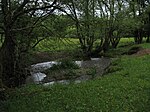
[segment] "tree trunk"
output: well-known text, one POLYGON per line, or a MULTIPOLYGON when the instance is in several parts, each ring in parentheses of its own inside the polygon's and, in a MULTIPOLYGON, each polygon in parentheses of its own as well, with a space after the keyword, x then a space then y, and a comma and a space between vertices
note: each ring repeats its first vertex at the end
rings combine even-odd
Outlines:
POLYGON ((15 44, 16 38, 16 37, 9 32, 6 32, 5 37, 5 39, 3 45, 0 50, 0 63, 1 67, 0 72, 2 80, 2 82, 5 86, 10 87, 16 87, 21 85, 25 83, 26 75, 27 77, 27 72, 25 70, 25 63, 22 63, 22 59, 19 59, 19 56, 16 55, 20 55, 17 50, 16 43, 15 44))
POLYGON ((105 40, 103 46, 103 50, 104 52, 108 51, 110 46, 109 47, 110 43, 110 39, 112 38, 112 32, 113 32, 112 28, 108 29, 110 31, 107 32, 106 30, 106 34, 104 35, 106 35, 105 40))
POLYGON ((148 34, 146 41, 146 43, 150 43, 150 35, 148 34))
POLYGON ((15 66, 16 68, 15 64, 16 66, 15 59, 15 41, 14 43, 15 38, 13 37, 12 36, 10 32, 11 32, 8 28, 5 32, 5 39, 3 44, 0 50, 0 62, 1 68, 0 72, 2 76, 2 81, 5 86, 10 87, 16 86, 17 83, 15 77, 16 79, 15 74, 15 66))
POLYGON ((112 48, 117 48, 118 43, 119 45, 120 38, 118 37, 114 38, 116 37, 112 37, 110 40, 111 44, 112 44, 112 48))
POLYGON ((142 30, 138 29, 140 30, 135 31, 135 39, 134 37, 135 41, 136 44, 141 44, 143 40, 143 37, 142 32, 143 34, 142 30))
POLYGON ((103 51, 105 52, 109 50, 109 47, 110 43, 109 39, 106 39, 103 45, 103 51))

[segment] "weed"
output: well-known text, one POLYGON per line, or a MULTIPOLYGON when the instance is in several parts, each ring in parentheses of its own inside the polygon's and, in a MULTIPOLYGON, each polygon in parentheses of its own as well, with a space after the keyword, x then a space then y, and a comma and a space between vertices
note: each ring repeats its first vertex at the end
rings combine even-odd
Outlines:
POLYGON ((107 71, 107 73, 111 73, 116 72, 122 70, 122 67, 116 66, 110 66, 107 71))
POLYGON ((65 75, 66 79, 70 79, 73 80, 77 75, 77 73, 73 70, 75 69, 70 69, 66 72, 68 73, 65 73, 65 75))
POLYGON ((92 76, 93 79, 95 77, 97 72, 95 67, 93 67, 89 69, 86 74, 92 76))
POLYGON ((59 64, 57 65, 52 66, 50 69, 52 70, 65 69, 78 69, 79 67, 76 63, 70 60, 63 60, 59 61, 59 64))
POLYGON ((71 60, 62 60, 60 66, 61 68, 66 69, 78 69, 79 67, 76 63, 71 60))

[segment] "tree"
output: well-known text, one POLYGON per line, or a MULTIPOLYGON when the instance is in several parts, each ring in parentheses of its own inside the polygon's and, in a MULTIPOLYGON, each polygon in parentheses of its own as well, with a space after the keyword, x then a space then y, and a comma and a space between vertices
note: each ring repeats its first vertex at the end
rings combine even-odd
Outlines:
MULTIPOLYGON (((44 18, 45 18, 54 11, 57 7, 57 0, 41 0, 43 1, 37 0, 21 0, 23 1, 17 0, 11 0, 13 1, 7 0, 1 0, 0 5, 0 15, 2 23, 1 25, 0 23, 0 28, 2 32, 4 35, 4 41, 0 49, 0 73, 3 84, 8 87, 12 87, 17 86, 23 83, 25 79, 24 69, 20 68, 19 66, 21 62, 19 55, 20 49, 18 49, 19 43, 21 43, 20 47, 21 46, 23 46, 27 43, 30 44, 31 41, 22 41, 25 40, 28 38, 28 40, 33 40, 30 38, 35 27, 37 24, 42 22, 44 18), (28 23, 24 18, 22 22, 22 20, 20 19, 25 17, 28 18, 30 24, 25 24, 28 23), (26 35, 27 37, 27 38, 25 37, 26 35), (24 21, 24 25, 23 23, 24 21)), ((27 48, 25 51, 28 50, 27 48)))
MULTIPOLYGON (((101 29, 101 33, 104 32, 103 35, 103 39, 102 39, 101 40, 100 46, 98 48, 103 50, 104 52, 108 50, 110 47, 111 44, 111 47, 116 48, 120 40, 120 39, 123 35, 122 36, 123 31, 122 24, 122 20, 126 17, 126 13, 124 12, 128 9, 125 6, 126 2, 125 1, 115 0, 98 0, 98 6, 99 16, 102 20, 104 24, 103 25, 101 29), (101 41, 103 40, 103 42, 101 41)), ((101 22, 100 24, 102 24, 101 22)))
POLYGON ((95 33, 94 29, 96 28, 94 28, 95 22, 94 24, 95 20, 94 21, 95 17, 95 6, 96 2, 95 1, 97 0, 74 0, 68 1, 66 0, 62 2, 63 5, 66 10, 67 8, 70 12, 68 14, 74 21, 75 25, 78 39, 79 37, 79 40, 83 54, 85 55, 83 56, 88 58, 91 54, 92 48, 93 48, 93 44, 95 40, 94 33, 95 33))
POLYGON ((149 32, 145 29, 148 28, 146 24, 149 24, 147 20, 150 20, 147 18, 150 18, 145 16, 148 16, 147 10, 149 6, 150 3, 149 0, 131 0, 133 1, 128 1, 129 5, 129 9, 132 14, 132 18, 136 20, 136 21, 141 24, 139 24, 136 26, 135 26, 136 28, 134 32, 135 43, 139 44, 142 43, 143 37, 146 36, 147 36, 148 39, 147 40, 149 39, 149 32))
POLYGON ((110 42, 113 48, 117 47, 117 46, 122 35, 121 35, 123 31, 123 28, 119 27, 121 26, 120 24, 125 15, 124 12, 124 10, 128 9, 125 7, 125 2, 116 0, 75 0, 67 1, 69 0, 64 0, 62 3, 65 9, 67 9, 70 11, 69 15, 75 22, 76 29, 77 33, 77 38, 78 36, 81 46, 81 48, 85 57, 89 57, 94 55, 98 55, 101 51, 106 51, 110 48, 110 42), (100 39, 100 43, 96 45, 96 49, 95 46, 97 38, 98 39, 100 39))

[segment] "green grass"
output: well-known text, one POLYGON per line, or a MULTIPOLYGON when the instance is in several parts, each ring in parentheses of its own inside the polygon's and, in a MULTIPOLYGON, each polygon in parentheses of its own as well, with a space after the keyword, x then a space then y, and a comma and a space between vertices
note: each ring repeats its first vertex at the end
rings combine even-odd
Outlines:
MULTIPOLYGON (((78 39, 68 38, 63 39, 59 38, 61 39, 52 39, 44 40, 39 43, 34 50, 35 50, 36 53, 37 51, 44 52, 49 52, 49 53, 51 52, 56 53, 61 51, 62 52, 66 51, 67 52, 71 52, 69 53, 74 55, 73 52, 80 51, 80 44, 78 39)), ((126 52, 130 49, 135 46, 142 46, 144 48, 150 48, 150 47, 149 43, 137 44, 139 45, 134 44, 134 38, 121 38, 121 39, 118 45, 117 49, 110 49, 105 55, 110 57, 114 57, 122 55, 122 53, 126 52)), ((100 40, 98 39, 95 44, 95 45, 99 43, 100 40)))
POLYGON ((149 49, 150 47, 150 43, 135 44, 134 43, 134 38, 122 38, 120 41, 120 42, 117 48, 115 49, 110 49, 103 55, 110 57, 121 57, 123 53, 128 52, 131 48, 136 47, 141 47, 145 49, 149 49))
POLYGON ((119 43, 119 47, 121 45, 125 45, 129 44, 134 43, 134 38, 121 38, 119 43))
POLYGON ((67 50, 71 51, 77 49, 79 46, 79 40, 77 39, 70 38, 66 38, 62 39, 64 38, 60 38, 58 39, 46 39, 40 42, 35 48, 36 51, 52 51, 50 52, 55 51, 67 51, 65 50, 69 51, 67 50))
POLYGON ((150 110, 150 68, 150 55, 140 57, 123 57, 119 59, 115 65, 123 68, 122 69, 113 73, 110 73, 101 78, 93 80, 78 84, 62 85, 56 85, 47 87, 39 86, 32 85, 23 87, 24 88, 16 89, 16 93, 10 93, 11 97, 3 103, 3 108, 0 108, 5 111, 12 112, 132 112, 149 112, 150 110))
MULTIPOLYGON (((63 38, 65 39, 61 38, 57 39, 57 38, 55 39, 46 39, 42 41, 36 46, 35 50, 38 51, 60 51, 69 50, 69 51, 77 49, 80 45, 79 41, 78 39, 68 38, 63 38)), ((120 41, 119 45, 123 45, 132 43, 133 45, 134 41, 134 38, 122 38, 120 41)), ((99 44, 99 40, 100 42, 99 38, 96 42, 96 44, 99 44)))
POLYGON ((144 44, 139 44, 139 46, 142 46, 144 48, 150 48, 150 43, 142 43, 144 44))
MULTIPOLYGON (((127 38, 121 38, 120 43, 126 43, 124 44, 133 43, 135 42, 134 37, 129 37, 127 38)), ((146 42, 146 38, 143 38, 143 42, 146 42)))
MULTIPOLYGON (((8 98, 6 101, 0 102, 0 112, 150 112, 150 55, 140 57, 126 56, 120 56, 119 60, 114 61, 107 74, 100 78, 80 83, 81 84, 58 85, 58 84, 51 86, 44 87, 40 85, 29 85, 24 87, 18 88, 8 93, 8 98)), ((120 47, 116 49, 111 51, 112 55, 117 54, 121 54, 125 50, 127 50, 134 46, 120 47)), ((137 46, 141 46, 144 48, 150 48, 150 44, 143 43, 137 46)))

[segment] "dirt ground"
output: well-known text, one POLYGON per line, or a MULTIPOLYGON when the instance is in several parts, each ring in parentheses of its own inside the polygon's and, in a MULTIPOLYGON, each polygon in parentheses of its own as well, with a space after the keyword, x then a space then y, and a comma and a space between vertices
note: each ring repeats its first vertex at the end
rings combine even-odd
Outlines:
POLYGON ((141 50, 134 54, 132 55, 135 56, 139 56, 150 55, 150 49, 141 49, 141 50))

